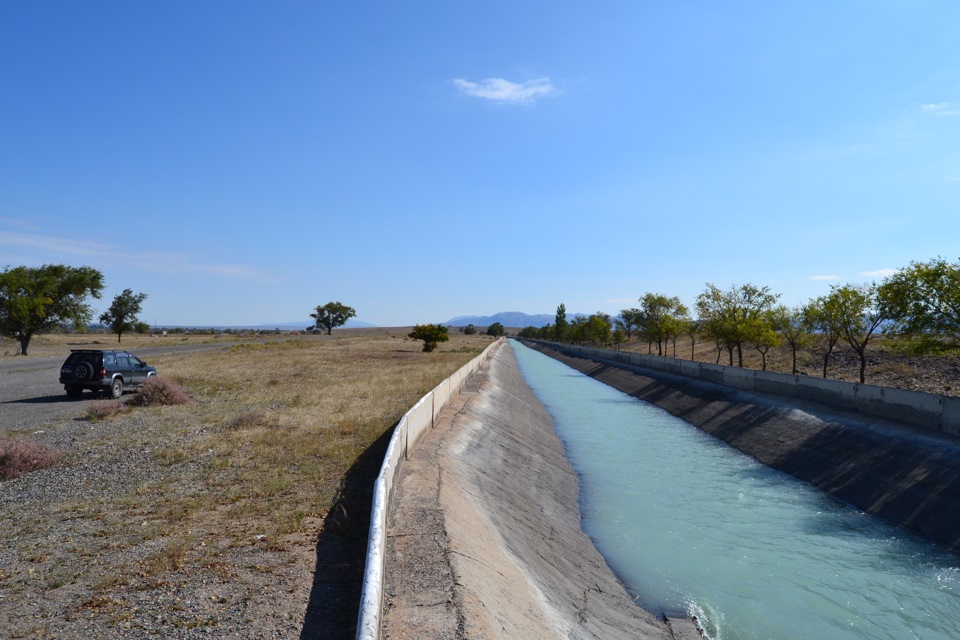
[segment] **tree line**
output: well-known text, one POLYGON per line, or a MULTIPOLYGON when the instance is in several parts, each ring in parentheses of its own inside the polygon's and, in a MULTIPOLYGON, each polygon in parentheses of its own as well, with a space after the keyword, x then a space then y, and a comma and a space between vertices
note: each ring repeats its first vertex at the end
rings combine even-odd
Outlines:
POLYGON ((519 337, 616 347, 633 339, 647 343, 651 353, 655 344, 658 355, 677 355, 677 339, 683 336, 689 338, 692 360, 697 341, 712 341, 717 349, 717 364, 725 353, 729 365, 743 367, 743 350, 755 349, 765 370, 768 350, 786 345, 792 353, 793 373, 797 374, 797 353, 819 337, 826 345, 823 361, 823 377, 827 377, 828 364, 835 347, 843 340, 859 358, 859 380, 864 383, 869 342, 881 334, 899 337, 904 348, 914 353, 927 354, 957 349, 960 338, 960 261, 953 264, 940 257, 924 262, 914 262, 878 283, 833 285, 828 294, 811 299, 806 304, 790 307, 779 303, 780 295, 772 292, 769 287, 744 284, 722 289, 711 283, 697 297, 691 311, 678 297, 649 292, 639 299, 640 306, 621 310, 617 318, 601 312, 567 321, 565 304, 558 305, 554 323, 543 327, 525 327, 519 337))
MULTIPOLYGON (((18 341, 20 354, 27 355, 31 339, 35 334, 54 330, 66 324, 81 329, 93 320, 93 310, 87 301, 88 297, 100 299, 104 285, 102 272, 90 267, 73 267, 62 265, 44 265, 40 267, 6 267, 0 274, 0 334, 18 341)), ((100 315, 99 320, 117 334, 119 343, 124 332, 148 330, 148 326, 137 319, 147 295, 143 293, 134 293, 132 289, 126 289, 115 297, 109 308, 100 315)))

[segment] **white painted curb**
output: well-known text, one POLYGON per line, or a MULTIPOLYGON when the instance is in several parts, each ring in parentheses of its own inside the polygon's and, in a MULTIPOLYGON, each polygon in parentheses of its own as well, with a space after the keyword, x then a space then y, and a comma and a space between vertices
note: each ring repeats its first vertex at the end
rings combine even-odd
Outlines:
POLYGON ((479 355, 466 364, 419 400, 400 420, 390 440, 380 472, 375 483, 363 585, 359 611, 356 636, 356 640, 379 640, 383 605, 383 581, 386 538, 386 518, 394 480, 400 464, 408 455, 422 435, 432 427, 436 416, 453 395, 460 392, 468 379, 479 370, 498 346, 504 344, 504 338, 500 338, 490 345, 479 355))

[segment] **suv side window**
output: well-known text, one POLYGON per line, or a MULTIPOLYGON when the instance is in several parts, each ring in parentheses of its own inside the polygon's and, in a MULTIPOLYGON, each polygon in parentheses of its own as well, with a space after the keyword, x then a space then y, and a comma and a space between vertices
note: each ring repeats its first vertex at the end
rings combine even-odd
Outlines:
POLYGON ((130 368, 130 364, 127 355, 123 354, 117 356, 118 362, 120 368, 125 370, 130 368))
POLYGON ((112 354, 104 354, 104 367, 111 368, 116 366, 116 356, 112 354))
POLYGON ((130 365, 134 368, 140 367, 142 366, 142 362, 136 357, 132 355, 129 355, 129 359, 130 365))

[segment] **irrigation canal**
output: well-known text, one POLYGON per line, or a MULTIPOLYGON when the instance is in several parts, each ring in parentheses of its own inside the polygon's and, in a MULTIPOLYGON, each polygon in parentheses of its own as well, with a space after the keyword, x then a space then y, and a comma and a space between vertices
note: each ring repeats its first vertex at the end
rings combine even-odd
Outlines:
POLYGON ((654 612, 683 610, 697 616, 712 640, 785 639, 891 639, 955 640, 960 637, 960 557, 907 530, 857 510, 800 481, 768 467, 668 413, 599 382, 511 340, 524 377, 551 414, 570 461, 580 477, 583 527, 640 605, 654 612))

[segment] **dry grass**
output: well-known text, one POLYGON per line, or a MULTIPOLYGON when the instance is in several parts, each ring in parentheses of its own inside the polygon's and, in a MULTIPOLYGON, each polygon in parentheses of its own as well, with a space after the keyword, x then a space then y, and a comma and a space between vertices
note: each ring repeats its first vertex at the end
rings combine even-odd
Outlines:
MULTIPOLYGON (((336 502, 347 471, 419 398, 492 342, 487 336, 454 336, 434 353, 425 353, 400 330, 345 333, 336 336, 295 336, 261 342, 247 341, 217 350, 149 357, 149 362, 193 399, 190 404, 135 406, 107 401, 90 403, 85 439, 76 441, 77 451, 65 451, 65 464, 81 469, 88 458, 104 466, 135 458, 136 484, 105 485, 94 498, 53 500, 42 512, 12 521, 8 539, 24 540, 24 553, 41 560, 32 572, 11 567, 6 584, 29 599, 33 574, 41 572, 54 581, 41 587, 52 590, 62 582, 79 585, 83 598, 67 608, 76 612, 84 608, 105 611, 128 594, 182 581, 187 573, 231 577, 242 571, 269 572, 293 562, 310 562, 323 521, 336 502), (69 575, 55 570, 80 558, 91 567, 69 575), (270 563, 262 560, 263 552, 272 553, 270 563)), ((62 353, 72 335, 36 338, 35 344, 62 353)), ((260 597, 252 585, 250 593, 236 597, 260 597)), ((77 429, 66 422, 61 429, 77 429)))
POLYGON ((17 478, 30 472, 51 467, 59 463, 61 458, 60 452, 47 444, 21 437, 6 438, 0 437, 0 480, 7 480, 17 478))

